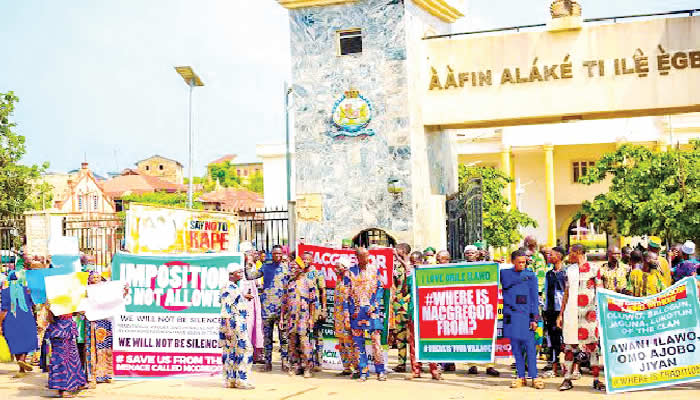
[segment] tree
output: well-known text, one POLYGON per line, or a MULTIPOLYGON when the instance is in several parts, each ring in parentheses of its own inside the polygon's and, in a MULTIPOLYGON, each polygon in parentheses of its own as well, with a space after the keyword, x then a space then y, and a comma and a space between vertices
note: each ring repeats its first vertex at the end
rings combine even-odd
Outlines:
POLYGON ((249 190, 260 194, 264 194, 264 180, 263 176, 260 172, 256 172, 252 177, 251 175, 249 182, 245 187, 249 190))
POLYGON ((529 226, 537 227, 537 222, 525 213, 515 209, 510 209, 510 203, 503 194, 506 185, 513 180, 499 170, 488 167, 483 167, 459 165, 459 188, 462 193, 466 191, 470 178, 482 178, 483 220, 484 238, 489 245, 496 247, 507 247, 522 240, 522 235, 518 229, 529 226))
POLYGON ((48 161, 39 166, 35 165, 29 166, 18 164, 26 152, 25 137, 13 131, 16 126, 10 118, 19 99, 11 91, 7 93, 0 93, 0 217, 5 218, 20 215, 25 211, 31 209, 36 199, 32 194, 36 191, 32 184, 40 179, 40 174, 49 167, 48 161))
MULTIPOLYGON (((154 205, 158 205, 181 208, 187 208, 187 193, 150 192, 152 193, 133 194, 124 196, 121 198, 124 204, 133 202, 138 203, 154 205)), ((193 204, 193 209, 203 209, 203 205, 199 202, 194 201, 193 204)), ((193 199, 198 198, 202 193, 193 193, 193 199)))
POLYGON ((216 182, 217 178, 221 186, 226 187, 240 187, 241 182, 240 178, 237 174, 235 165, 231 165, 230 161, 225 161, 225 162, 208 166, 211 182, 216 182))
POLYGON ((700 236, 700 140, 695 140, 692 144, 692 149, 688 151, 673 149, 667 152, 654 152, 642 146, 626 144, 613 153, 607 153, 578 180, 586 184, 601 182, 610 176, 611 182, 608 192, 596 196, 593 201, 584 201, 579 216, 586 215, 590 221, 604 229, 610 234, 629 236, 653 235, 665 238, 669 241, 698 240, 700 236))
MULTIPOLYGON (((207 182, 207 178, 205 177, 200 177, 194 176, 193 179, 193 184, 195 185, 200 184, 204 184, 207 182)), ((183 180, 183 184, 187 185, 188 183, 189 185, 189 179, 188 177, 184 177, 183 180)))

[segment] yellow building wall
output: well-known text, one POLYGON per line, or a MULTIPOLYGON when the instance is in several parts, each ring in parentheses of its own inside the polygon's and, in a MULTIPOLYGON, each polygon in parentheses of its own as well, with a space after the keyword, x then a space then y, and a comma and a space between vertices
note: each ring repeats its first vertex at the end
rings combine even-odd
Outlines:
POLYGON ((607 152, 614 152, 616 147, 614 143, 607 144, 568 145, 554 147, 554 154, 555 202, 556 205, 573 204, 579 204, 585 200, 591 200, 598 194, 606 192, 609 186, 609 179, 597 184, 587 185, 573 182, 573 170, 572 163, 575 161, 597 161, 601 155, 607 152))
POLYGON ((158 177, 175 184, 183 184, 183 168, 174 161, 159 157, 153 157, 137 163, 137 168, 140 174, 158 177))

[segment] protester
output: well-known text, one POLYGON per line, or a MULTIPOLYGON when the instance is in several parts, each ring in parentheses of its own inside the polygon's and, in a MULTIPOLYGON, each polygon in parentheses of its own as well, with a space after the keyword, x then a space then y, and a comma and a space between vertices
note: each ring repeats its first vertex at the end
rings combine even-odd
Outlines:
POLYGON ((411 268, 409 256, 411 252, 411 247, 406 243, 399 243, 394 251, 394 261, 393 276, 391 292, 391 303, 389 317, 389 329, 393 331, 398 351, 398 363, 394 370, 396 372, 406 372, 407 352, 408 328, 407 324, 408 318, 407 312, 408 308, 405 293, 402 291, 405 286, 407 277, 411 268))
POLYGON ((323 335, 322 328, 328 316, 326 287, 325 278, 322 272, 312 266, 313 256, 312 252, 306 252, 302 255, 303 271, 315 286, 317 303, 314 309, 315 313, 312 317, 313 328, 310 335, 313 348, 314 371, 321 371, 323 356, 323 335))
POLYGON ((282 326, 287 329, 289 348, 289 376, 302 371, 304 378, 311 378, 315 364, 313 345, 311 341, 315 323, 316 308, 319 300, 315 278, 311 279, 305 271, 305 265, 293 261, 290 266, 291 276, 282 300, 282 326))
POLYGON ((539 317, 539 296, 537 284, 537 278, 533 272, 525 269, 528 257, 526 253, 518 250, 511 254, 511 258, 514 268, 501 271, 500 279, 503 295, 503 335, 510 340, 512 351, 516 364, 517 378, 511 384, 512 389, 527 386, 526 375, 526 361, 523 353, 527 353, 527 374, 532 381, 532 386, 538 389, 544 389, 544 381, 537 375, 535 333, 539 317))
POLYGON ((674 243, 670 248, 667 255, 669 259, 672 276, 676 269, 683 261, 683 256, 682 247, 683 245, 679 243, 674 243))
POLYGON ((621 254, 620 249, 615 246, 610 246, 607 253, 607 262, 602 265, 600 269, 600 272, 603 288, 614 291, 618 293, 623 293, 627 288, 627 277, 630 273, 625 266, 621 265, 621 254))
POLYGON ((627 245, 621 248, 621 259, 622 263, 626 265, 630 270, 631 268, 630 257, 633 250, 633 248, 627 245))
POLYGON ((356 249, 357 264, 350 268, 344 279, 345 283, 349 288, 349 294, 344 306, 347 311, 346 326, 352 329, 353 340, 358 354, 358 368, 361 374, 360 381, 366 381, 369 375, 368 361, 365 346, 365 333, 370 334, 377 378, 381 381, 386 380, 381 342, 381 334, 383 329, 382 300, 383 291, 380 272, 377 267, 369 265, 369 253, 367 249, 361 247, 356 249))
POLYGON ((641 268, 643 261, 643 255, 642 251, 635 249, 630 253, 630 257, 629 262, 630 272, 636 269, 641 269, 641 268))
POLYGON ((665 257, 660 256, 661 246, 661 240, 657 237, 650 237, 648 243, 648 251, 656 254, 658 263, 658 269, 661 274, 663 278, 663 282, 666 287, 671 286, 672 282, 672 276, 670 267, 668 262, 665 257))
MULTIPOLYGON (((406 380, 421 378, 422 368, 422 363, 416 361, 415 337, 416 327, 416 321, 414 321, 414 313, 413 304, 411 300, 414 284, 414 280, 412 270, 422 267, 423 255, 421 252, 413 252, 410 257, 410 273, 407 274, 405 284, 402 291, 407 302, 407 317, 408 339, 409 354, 411 366, 411 373, 406 376, 406 380)), ((432 362, 428 365, 433 380, 442 380, 441 369, 437 363, 432 362)))
MULTIPOLYGON (((112 323, 111 319, 104 319, 90 322, 85 324, 86 332, 85 342, 86 354, 86 362, 87 378, 90 388, 94 388, 97 383, 110 383, 114 375, 113 366, 113 338, 112 323)), ((104 281, 103 275, 96 271, 89 271, 88 285, 93 285, 104 281)))
POLYGON ((281 366, 282 371, 287 371, 287 342, 286 331, 280 327, 281 300, 289 279, 288 265, 282 262, 283 258, 282 246, 274 245, 272 251, 272 262, 265 264, 257 271, 253 271, 253 265, 247 265, 245 271, 246 279, 252 280, 263 277, 263 291, 261 296, 264 342, 265 365, 264 372, 272 371, 273 331, 276 326, 280 342, 281 366))
POLYGON ((36 321, 32 312, 34 304, 28 291, 23 284, 23 270, 15 270, 8 273, 8 287, 2 290, 1 296, 0 321, 0 334, 5 337, 10 351, 17 363, 19 372, 13 376, 18 379, 24 377, 26 372, 30 372, 34 369, 27 360, 27 354, 36 350, 38 341, 36 321))
MULTIPOLYGON (((446 250, 442 250, 437 253, 436 257, 436 261, 438 265, 449 264, 451 261, 451 254, 446 250)), ((452 372, 456 370, 456 365, 453 363, 442 363, 441 365, 444 371, 452 372)), ((478 255, 475 251, 474 256, 478 255)))
POLYGON ((334 293, 334 307, 333 311, 334 323, 334 332, 338 342, 340 356, 343 366, 343 370, 338 376, 351 376, 354 370, 357 374, 356 378, 360 377, 357 365, 357 353, 354 344, 351 331, 345 324, 346 314, 345 304, 348 299, 349 289, 345 282, 345 277, 349 270, 350 265, 348 260, 342 259, 335 267, 335 271, 337 276, 336 285, 334 293))
POLYGON ((551 355, 552 368, 551 377, 559 376, 560 372, 560 366, 559 361, 563 340, 562 335, 562 331, 557 325, 556 321, 561 309, 564 294, 567 280, 566 272, 564 268, 563 259, 566 251, 561 247, 554 247, 548 254, 548 261, 553 267, 547 272, 545 279, 544 296, 544 317, 545 327, 549 340, 551 355))
POLYGON ((600 391, 605 391, 605 384, 599 379, 600 371, 600 353, 596 307, 596 289, 601 286, 599 269, 595 264, 591 264, 586 261, 585 250, 581 244, 575 244, 570 249, 569 260, 572 264, 566 269, 567 281, 560 313, 557 319, 557 326, 563 329, 565 361, 565 374, 564 379, 559 388, 560 391, 573 389, 572 375, 574 360, 574 353, 578 350, 580 356, 585 357, 589 360, 593 377, 593 388, 600 391))
MULTIPOLYGON (((245 299, 248 308, 247 318, 246 322, 248 327, 249 337, 254 350, 254 362, 263 362, 263 347, 264 343, 263 339, 262 318, 261 303, 258 291, 258 284, 259 280, 252 280, 242 279, 239 283, 240 289, 245 299)), ((241 244, 241 251, 244 251, 246 265, 254 265, 259 257, 257 251, 253 250, 251 243, 247 242, 241 244)))
POLYGON ((682 261, 677 266, 674 271, 673 280, 676 282, 688 276, 696 276, 699 268, 700 268, 700 264, 695 257, 695 252, 696 250, 695 243, 691 241, 686 241, 681 248, 681 257, 682 261))
POLYGON ((476 246, 474 245, 466 245, 464 249, 464 259, 468 262, 475 262, 479 260, 479 252, 476 246))
POLYGON ((659 259, 657 253, 651 251, 643 252, 643 263, 640 269, 633 270, 630 274, 626 291, 630 295, 637 297, 642 297, 660 293, 668 287, 665 283, 665 279, 659 268, 659 259))
POLYGON ((424 264, 436 264, 436 250, 432 247, 428 247, 424 250, 423 254, 424 260, 424 264))
POLYGON ((76 338, 78 334, 76 326, 71 314, 54 317, 53 314, 49 314, 48 320, 50 322, 46 330, 45 335, 49 340, 51 344, 51 355, 48 379, 48 388, 52 390, 57 390, 59 397, 69 398, 75 396, 75 392, 86 386, 87 382, 86 376, 84 372, 76 343, 76 338))
POLYGON ((229 283, 220 290, 221 317, 221 323, 219 339, 219 345, 222 349, 223 374, 225 382, 227 388, 254 389, 253 385, 248 382, 250 375, 253 359, 252 355, 253 349, 249 338, 247 320, 248 307, 239 286, 239 282, 243 277, 243 266, 238 264, 229 264, 227 270, 229 278, 229 283))
POLYGON ((537 277, 538 287, 538 293, 543 293, 545 277, 547 270, 547 266, 545 258, 542 253, 538 249, 536 237, 529 235, 525 237, 523 244, 526 250, 530 252, 530 261, 531 259, 530 267, 537 277))
POLYGON ((344 249, 348 249, 352 248, 352 240, 350 239, 343 239, 341 243, 341 248, 344 249))

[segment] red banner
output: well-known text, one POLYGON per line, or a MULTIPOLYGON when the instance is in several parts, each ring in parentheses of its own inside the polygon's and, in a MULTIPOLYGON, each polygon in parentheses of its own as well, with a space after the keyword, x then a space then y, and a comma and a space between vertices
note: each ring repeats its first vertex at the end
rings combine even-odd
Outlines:
MULTIPOLYGON (((334 289, 337 278, 334 268, 343 256, 347 256, 353 264, 357 262, 354 249, 336 249, 327 247, 302 244, 298 246, 298 255, 300 256, 307 252, 311 252, 313 255, 312 265, 323 273, 326 279, 326 286, 334 289)), ((378 265, 384 288, 390 288, 392 283, 393 269, 393 249, 389 248, 369 249, 370 257, 370 265, 378 265)))
POLYGON ((497 311, 496 306, 498 293, 496 285, 470 285, 466 286, 432 287, 418 288, 418 305, 420 309, 421 339, 438 339, 487 338, 493 336, 494 323, 497 317, 497 311))

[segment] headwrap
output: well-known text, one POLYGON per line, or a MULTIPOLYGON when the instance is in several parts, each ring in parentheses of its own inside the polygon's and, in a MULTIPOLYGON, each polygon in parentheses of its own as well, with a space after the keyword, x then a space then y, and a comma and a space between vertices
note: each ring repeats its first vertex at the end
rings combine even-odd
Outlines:
POLYGON ((432 251, 434 253, 436 252, 435 248, 431 247, 427 247, 424 251, 424 253, 427 252, 432 251))

